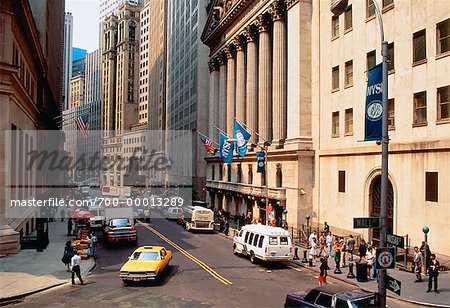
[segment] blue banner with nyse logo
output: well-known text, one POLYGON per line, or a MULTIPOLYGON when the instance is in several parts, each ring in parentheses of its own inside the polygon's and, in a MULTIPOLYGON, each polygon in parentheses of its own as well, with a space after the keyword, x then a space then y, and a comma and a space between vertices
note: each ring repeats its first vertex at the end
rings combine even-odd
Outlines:
POLYGON ((228 137, 222 133, 220 133, 219 136, 219 158, 225 163, 231 163, 233 158, 233 156, 234 144, 227 141, 228 137))
POLYGON ((236 142, 236 152, 237 152, 239 156, 244 157, 246 154, 248 146, 247 147, 248 140, 249 140, 251 136, 237 120, 235 120, 234 129, 234 137, 237 141, 236 142))
POLYGON ((382 139, 382 113, 383 109, 382 100, 382 63, 369 70, 368 75, 368 80, 366 96, 365 121, 365 141, 376 141, 382 139))

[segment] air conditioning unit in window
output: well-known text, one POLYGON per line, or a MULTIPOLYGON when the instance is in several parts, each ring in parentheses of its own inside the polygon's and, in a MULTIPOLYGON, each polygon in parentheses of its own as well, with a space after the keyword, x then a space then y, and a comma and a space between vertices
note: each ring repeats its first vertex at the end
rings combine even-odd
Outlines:
POLYGON ((336 16, 338 16, 342 14, 346 9, 348 5, 348 0, 331 0, 331 5, 330 9, 332 13, 336 16))

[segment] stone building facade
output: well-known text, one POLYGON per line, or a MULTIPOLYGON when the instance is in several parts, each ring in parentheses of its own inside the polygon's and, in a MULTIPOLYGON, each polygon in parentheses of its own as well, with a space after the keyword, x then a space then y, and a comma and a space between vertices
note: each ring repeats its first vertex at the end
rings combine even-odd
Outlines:
MULTIPOLYGON (((412 246, 419 245, 424 238, 422 228, 427 225, 431 230, 428 236, 429 245, 434 252, 450 255, 450 251, 445 236, 449 220, 450 196, 448 192, 450 185, 450 74, 450 7, 447 1, 377 1, 382 9, 385 37, 389 44, 389 64, 388 87, 389 109, 389 176, 388 199, 389 233, 408 237, 412 246)), ((380 202, 381 146, 373 142, 359 142, 364 139, 365 100, 368 69, 382 61, 380 35, 372 1, 350 0, 348 10, 339 17, 332 17, 329 1, 313 1, 312 54, 313 78, 312 86, 313 114, 317 116, 313 122, 316 182, 314 196, 313 222, 320 225, 326 221, 337 234, 358 232, 367 240, 377 242, 379 235, 377 230, 353 230, 353 217, 380 216, 380 202)))
POLYGON ((217 127, 231 138, 233 134, 233 126, 235 118, 247 125, 252 133, 252 146, 248 154, 243 158, 235 156, 232 164, 223 164, 216 156, 206 157, 207 165, 207 179, 208 203, 215 208, 223 208, 232 214, 253 212, 253 218, 266 220, 265 207, 265 198, 268 193, 269 202, 275 210, 275 218, 286 218, 290 226, 297 226, 303 222, 305 215, 312 210, 313 175, 314 167, 313 162, 314 156, 312 139, 311 102, 311 27, 312 6, 309 0, 290 1, 252 1, 248 0, 220 1, 210 1, 208 19, 202 35, 203 42, 210 47, 209 63, 210 67, 209 120, 209 135, 217 140, 218 131, 213 127, 217 127), (266 142, 268 146, 268 182, 266 186, 264 173, 257 173, 255 152, 266 142), (287 214, 283 214, 283 210, 287 210, 287 214))

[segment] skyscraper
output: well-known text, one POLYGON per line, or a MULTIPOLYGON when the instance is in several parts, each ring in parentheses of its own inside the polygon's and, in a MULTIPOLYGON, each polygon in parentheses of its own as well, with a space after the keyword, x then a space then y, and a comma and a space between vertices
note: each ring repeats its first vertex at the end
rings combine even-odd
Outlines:
POLYGON ((68 103, 70 96, 70 79, 72 75, 72 48, 73 26, 73 17, 70 12, 66 12, 64 22, 64 33, 63 56, 63 67, 62 90, 62 96, 61 110, 63 111, 68 108, 68 103))

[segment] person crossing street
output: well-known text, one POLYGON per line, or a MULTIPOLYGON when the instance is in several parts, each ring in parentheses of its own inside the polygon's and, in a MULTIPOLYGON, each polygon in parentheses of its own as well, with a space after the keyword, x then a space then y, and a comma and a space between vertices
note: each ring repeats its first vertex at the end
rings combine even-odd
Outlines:
POLYGON ((81 258, 78 254, 78 251, 76 251, 75 250, 74 255, 71 260, 72 279, 72 285, 75 285, 75 273, 78 278, 82 286, 83 284, 84 286, 83 278, 82 280, 81 273, 81 267, 80 269, 81 258))

